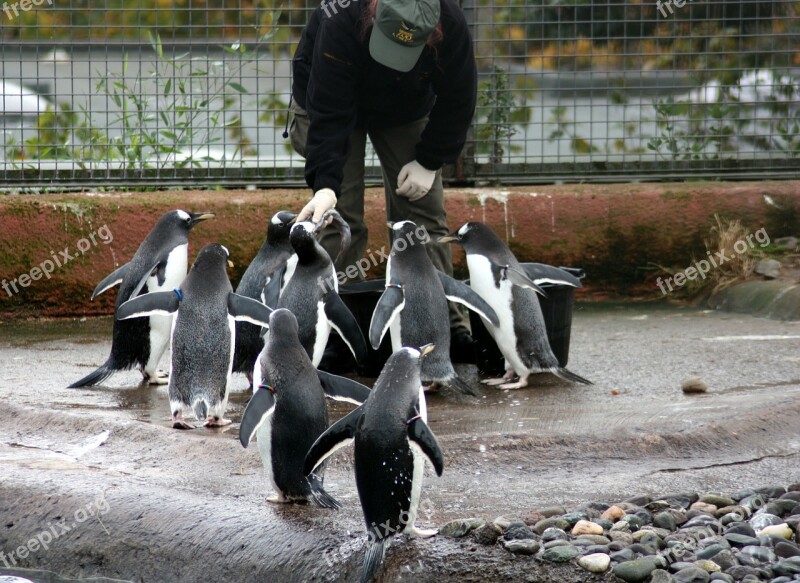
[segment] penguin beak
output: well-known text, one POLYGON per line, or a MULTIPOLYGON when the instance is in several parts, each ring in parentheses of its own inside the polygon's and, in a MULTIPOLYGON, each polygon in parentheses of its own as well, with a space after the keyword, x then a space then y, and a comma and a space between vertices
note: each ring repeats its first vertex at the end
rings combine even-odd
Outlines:
POLYGON ((459 238, 457 232, 453 232, 449 234, 441 237, 436 241, 439 243, 459 242, 459 238))
POLYGON ((294 224, 297 220, 298 216, 296 213, 293 217, 287 224, 294 224))
POLYGON ((420 354, 420 358, 424 357, 434 350, 435 346, 435 344, 430 343, 419 347, 420 354))
POLYGON ((390 230, 393 229, 393 225, 394 223, 390 221, 386 222, 386 225, 390 230))
POLYGON ((213 218, 215 218, 215 213, 211 212, 202 212, 198 213, 190 213, 191 221, 191 227, 195 226, 199 222, 213 218))
POLYGON ((229 259, 228 258, 227 263, 228 267, 233 268, 234 266, 234 262, 229 259))

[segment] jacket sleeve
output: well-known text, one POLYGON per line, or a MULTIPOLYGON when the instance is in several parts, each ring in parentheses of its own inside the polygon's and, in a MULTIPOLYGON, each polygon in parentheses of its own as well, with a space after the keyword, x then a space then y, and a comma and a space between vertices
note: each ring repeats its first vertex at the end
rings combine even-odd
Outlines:
POLYGON ((472 41, 463 13, 458 8, 451 16, 450 27, 444 28, 444 38, 437 50, 441 71, 434 80, 433 87, 436 94, 436 102, 430 114, 428 123, 416 148, 416 159, 421 165, 430 170, 437 170, 445 163, 451 163, 456 160, 462 149, 475 111, 477 94, 477 72, 472 41))
POLYGON ((338 197, 341 193, 344 166, 349 153, 349 138, 356 124, 356 93, 359 83, 359 65, 356 61, 358 50, 357 42, 352 33, 341 28, 334 19, 323 18, 314 47, 306 100, 306 108, 309 113, 310 121, 306 150, 305 178, 307 183, 315 192, 322 188, 331 188, 338 197))

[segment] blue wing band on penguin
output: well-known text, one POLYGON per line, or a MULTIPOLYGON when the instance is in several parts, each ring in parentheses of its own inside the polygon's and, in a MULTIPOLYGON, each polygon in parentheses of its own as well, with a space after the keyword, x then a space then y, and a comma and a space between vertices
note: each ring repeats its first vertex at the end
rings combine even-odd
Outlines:
POLYGON ((321 385, 327 396, 335 400, 344 401, 359 405, 363 404, 369 396, 371 392, 368 387, 351 379, 318 370, 317 374, 320 380, 321 385))
POLYGON ((495 326, 499 326, 499 320, 494 310, 475 292, 467 285, 441 272, 437 271, 440 280, 444 288, 445 294, 448 300, 466 305, 470 309, 478 313, 495 326))
POLYGON ((141 317, 153 315, 170 315, 177 311, 179 307, 180 300, 174 291, 163 291, 144 294, 127 301, 121 305, 117 311, 117 319, 122 320, 130 318, 141 317))
POLYGON ((327 458, 337 450, 348 445, 354 440, 356 432, 364 414, 364 405, 358 407, 328 428, 315 442, 309 450, 306 456, 303 468, 304 474, 308 475, 327 458))

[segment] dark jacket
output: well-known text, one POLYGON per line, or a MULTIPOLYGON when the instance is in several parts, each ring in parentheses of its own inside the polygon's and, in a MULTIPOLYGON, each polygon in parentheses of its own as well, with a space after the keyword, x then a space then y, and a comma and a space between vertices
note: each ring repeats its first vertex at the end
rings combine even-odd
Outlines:
POLYGON ((369 31, 364 31, 361 15, 367 13, 366 0, 326 0, 312 15, 303 32, 293 60, 293 99, 308 112, 311 120, 306 147, 305 179, 312 189, 331 188, 339 196, 344 166, 348 155, 350 133, 357 127, 365 129, 394 127, 418 120, 429 114, 429 121, 416 148, 416 160, 429 170, 436 170, 446 163, 454 162, 463 147, 476 105, 477 75, 471 39, 463 13, 454 0, 441 0, 441 20, 443 39, 433 48, 426 46, 414 69, 407 73, 398 72, 374 61, 369 54, 369 31))

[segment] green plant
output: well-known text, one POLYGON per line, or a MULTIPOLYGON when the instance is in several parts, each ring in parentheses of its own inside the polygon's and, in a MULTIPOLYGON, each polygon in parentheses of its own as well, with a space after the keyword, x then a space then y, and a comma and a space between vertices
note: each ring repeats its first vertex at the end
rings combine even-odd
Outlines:
POLYGON ((45 112, 37 117, 34 127, 35 135, 23 141, 21 145, 16 146, 11 142, 7 142, 8 158, 17 160, 68 159, 83 161, 103 160, 108 157, 107 139, 103 133, 91 126, 86 116, 81 117, 66 103, 60 103, 54 108, 48 106, 45 112))
POLYGON ((521 151, 521 146, 510 143, 510 138, 517 133, 514 124, 526 123, 529 119, 530 109, 526 107, 518 107, 514 95, 508 84, 508 73, 503 69, 494 64, 488 81, 480 84, 476 118, 477 122, 475 126, 476 150, 478 154, 489 154, 489 164, 502 164, 507 148, 509 152, 516 152, 521 151))
POLYGON ((551 144, 557 140, 568 139, 571 152, 574 154, 592 154, 600 151, 598 147, 592 144, 589 140, 578 135, 575 129, 575 123, 568 118, 566 106, 557 106, 551 109, 551 115, 547 122, 555 126, 548 136, 548 140, 551 144))

